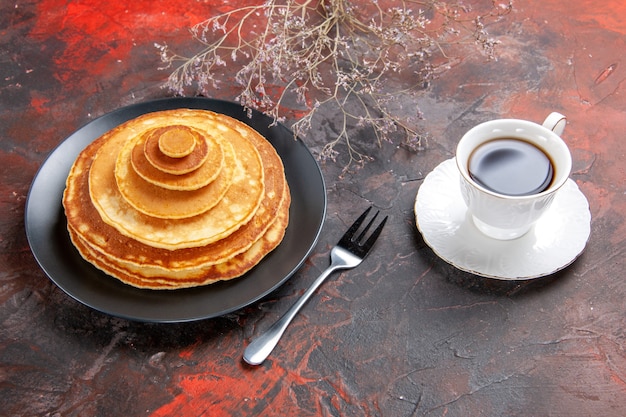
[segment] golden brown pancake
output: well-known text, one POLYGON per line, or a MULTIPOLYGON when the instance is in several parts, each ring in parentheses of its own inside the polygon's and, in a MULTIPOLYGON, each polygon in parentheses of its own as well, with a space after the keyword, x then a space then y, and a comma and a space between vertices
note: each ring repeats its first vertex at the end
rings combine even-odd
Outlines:
POLYGON ((202 143, 206 142, 204 138, 192 129, 187 126, 174 125, 170 125, 165 127, 157 129, 158 133, 150 135, 151 139, 147 142, 156 141, 158 148, 160 154, 170 157, 175 161, 189 156, 193 153, 198 155, 196 161, 182 171, 177 170, 172 173, 185 173, 196 168, 201 164, 206 153, 206 148, 200 147, 202 143), (199 145, 198 149, 195 145, 199 145))
POLYGON ((229 235, 251 219, 260 205, 264 195, 264 172, 259 153, 247 138, 239 134, 233 134, 231 129, 209 117, 200 110, 172 110, 175 114, 152 113, 127 122, 130 126, 115 129, 108 133, 89 170, 89 177, 91 199, 104 222, 114 227, 120 233, 147 245, 171 250, 205 245, 219 240, 229 235), (131 130, 136 131, 142 127, 148 117, 153 123, 163 123, 174 118, 180 123, 207 128, 216 135, 222 135, 231 142, 236 154, 236 164, 233 179, 229 188, 216 206, 196 216, 183 218, 172 218, 181 213, 175 210, 170 214, 171 218, 157 218, 138 211, 126 201, 118 188, 113 169, 114 162, 109 155, 117 155, 127 138, 127 132, 131 130))
POLYGON ((92 249, 74 229, 68 227, 70 239, 82 257, 84 259, 109 276, 116 278, 125 283, 138 288, 155 289, 163 290, 164 289, 177 289, 176 284, 158 283, 156 282, 149 287, 144 286, 143 283, 144 279, 138 276, 133 276, 126 273, 122 278, 115 268, 110 266, 99 253, 92 249))
MULTIPOLYGON (((116 138, 104 145, 98 153, 91 169, 91 175, 97 175, 104 176, 111 168, 113 156, 117 153, 115 164, 115 175, 116 185, 123 198, 136 210, 149 216, 167 219, 178 219, 196 216, 207 211, 217 205, 227 192, 232 183, 237 166, 236 155, 229 141, 224 148, 225 163, 216 178, 205 186, 191 190, 174 190, 157 185, 145 180, 136 172, 131 161, 131 155, 137 141, 133 139, 122 144, 121 150, 117 150, 117 143, 116 138)), ((94 189, 100 183, 94 183, 92 190, 97 199, 104 198, 101 193, 112 193, 112 191, 94 189)), ((245 151, 255 153, 250 145, 245 151)), ((257 169, 261 169, 259 160, 257 169)), ((118 137, 123 141, 123 134, 118 137)), ((196 174, 197 170, 190 174, 196 174)))
MULTIPOLYGON (((151 129, 145 132, 141 135, 142 139, 144 156, 153 167, 160 171, 176 175, 186 174, 199 168, 206 160, 209 155, 209 142, 213 138, 188 126, 174 125, 165 125, 160 127, 151 129)), ((177 122, 172 119, 171 123, 177 122)))
MULTIPOLYGON (((218 142, 215 137, 205 134, 201 145, 197 145, 205 149, 206 154, 200 164, 195 169, 182 173, 169 173, 154 166, 148 159, 146 155, 149 152, 158 152, 158 144, 156 149, 147 148, 146 135, 139 136, 133 147, 130 158, 132 167, 139 176, 146 181, 153 184, 167 189, 176 190, 195 190, 204 187, 216 179, 224 165, 232 164, 232 162, 224 161, 225 158, 223 148, 227 148, 226 151, 229 155, 234 156, 231 144, 226 141, 222 141, 218 142)), ((191 154, 187 156, 178 159, 185 160, 194 155, 191 154)), ((187 164, 194 167, 193 162, 187 164)), ((198 149, 194 146, 194 150, 198 149)))
MULTIPOLYGON (((175 110, 149 114, 133 120, 107 133, 92 143, 78 156, 69 174, 63 200, 68 220, 68 229, 75 245, 84 258, 106 272, 130 284, 141 288, 170 289, 207 284, 218 280, 229 279, 239 276, 254 266, 259 260, 281 242, 289 216, 290 194, 285 178, 282 163, 271 144, 250 127, 226 116, 200 110, 175 110), (95 161, 99 160, 101 153, 120 151, 124 144, 116 143, 120 136, 131 134, 138 135, 143 131, 161 123, 164 116, 188 123, 199 131, 203 130, 222 137, 218 142, 240 144, 242 140, 252 143, 261 161, 263 190, 258 207, 247 220, 242 221, 218 239, 205 244, 186 242, 175 248, 161 247, 121 233, 118 228, 104 221, 100 212, 92 202, 89 182, 106 180, 110 185, 112 175, 90 175, 95 161)), ((213 220, 208 215, 213 209, 205 214, 187 219, 157 219, 162 227, 171 229, 171 233, 189 230, 191 223, 196 227, 204 227, 197 217, 206 222, 213 220)), ((132 218, 143 217, 154 218, 135 211, 130 204, 132 218)), ((122 199, 119 194, 112 199, 117 205, 122 199)), ((247 167, 238 161, 238 168, 246 172, 247 167)), ((223 199, 217 204, 230 204, 232 200, 223 199)), ((109 190, 115 194, 114 186, 109 190)))
MULTIPOLYGON (((146 276, 168 276, 187 273, 193 275, 195 270, 224 262, 247 250, 268 230, 275 218, 288 216, 290 201, 289 191, 285 182, 285 189, 280 194, 280 202, 277 207, 259 209, 264 211, 261 216, 256 217, 227 238, 205 246, 175 250, 169 250, 151 247, 117 233, 115 229, 98 220, 97 213, 94 208, 87 205, 82 208, 83 214, 96 214, 88 224, 82 223, 82 229, 75 230, 90 248, 104 256, 112 263, 129 271, 139 271, 146 276)), ((69 228, 74 227, 70 223, 69 228)))
MULTIPOLYGON (((256 145, 262 158, 265 172, 265 194, 255 217, 233 233, 231 238, 217 241, 208 247, 189 248, 184 251, 173 251, 144 244, 136 240, 120 234, 111 226, 103 222, 90 200, 87 177, 79 175, 70 175, 74 180, 72 186, 66 189, 66 211, 71 223, 81 226, 75 228, 89 240, 92 245, 99 246, 101 251, 106 252, 123 262, 138 265, 162 266, 168 269, 186 268, 201 263, 206 264, 217 263, 246 249, 263 233, 277 213, 284 197, 289 195, 280 158, 270 144, 263 137, 256 137, 256 145)), ((75 163, 73 169, 88 173, 93 154, 101 146, 95 143, 82 153, 75 163)), ((257 136, 247 132, 252 137, 257 136)))
POLYGON ((136 287, 146 289, 174 289, 194 287, 239 277, 247 272, 257 265, 261 259, 278 246, 282 240, 289 220, 288 211, 283 211, 274 221, 265 234, 246 251, 222 263, 194 269, 189 274, 184 271, 171 271, 167 274, 148 276, 144 276, 142 269, 130 270, 105 257, 91 247, 73 229, 69 228, 70 238, 83 257, 99 269, 123 282, 136 287))

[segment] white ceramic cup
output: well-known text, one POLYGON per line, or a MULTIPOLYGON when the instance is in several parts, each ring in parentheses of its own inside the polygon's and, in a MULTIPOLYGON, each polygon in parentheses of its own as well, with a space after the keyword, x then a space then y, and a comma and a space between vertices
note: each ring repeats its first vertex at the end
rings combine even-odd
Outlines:
POLYGON ((474 223, 481 232, 490 237, 502 240, 514 239, 526 234, 540 217, 549 207, 557 191, 565 184, 571 172, 572 162, 570 151, 560 136, 565 127, 566 117, 555 112, 549 115, 541 125, 529 121, 514 119, 502 119, 485 122, 469 130, 459 141, 456 152, 456 163, 461 175, 461 191, 469 212, 474 223), (518 138, 533 144, 545 152, 553 164, 553 180, 547 189, 537 194, 521 196, 511 196, 494 192, 482 186, 472 179, 469 172, 469 159, 475 149, 484 143, 499 138, 518 138))

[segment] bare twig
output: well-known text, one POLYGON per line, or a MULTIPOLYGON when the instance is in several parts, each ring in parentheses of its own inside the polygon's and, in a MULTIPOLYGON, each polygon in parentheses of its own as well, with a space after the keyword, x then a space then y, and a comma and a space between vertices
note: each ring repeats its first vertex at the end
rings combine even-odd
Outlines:
POLYGON ((179 56, 166 45, 157 44, 166 68, 174 68, 165 86, 181 96, 192 91, 197 94, 210 95, 211 90, 219 87, 226 68, 238 68, 233 78, 241 90, 236 99, 247 109, 257 109, 272 117, 275 122, 284 121, 288 102, 296 102, 305 109, 292 127, 296 135, 305 136, 311 127, 313 116, 321 106, 334 105, 343 116, 338 136, 323 147, 319 158, 335 160, 339 143, 347 145, 349 164, 363 162, 369 158, 352 145, 348 132, 351 124, 373 127, 379 144, 400 134, 402 144, 412 149, 423 148, 424 136, 417 127, 422 116, 418 107, 409 115, 396 112, 390 105, 401 95, 416 95, 439 74, 449 68, 454 59, 448 52, 452 46, 473 43, 489 59, 495 59, 494 49, 498 42, 489 37, 484 22, 498 18, 512 10, 512 0, 493 0, 489 12, 477 13, 459 3, 437 0, 377 0, 367 5, 346 0, 267 0, 262 4, 242 7, 209 18, 190 29, 193 36, 204 48, 192 57, 179 56), (260 28, 255 30, 254 23, 260 23, 260 28))

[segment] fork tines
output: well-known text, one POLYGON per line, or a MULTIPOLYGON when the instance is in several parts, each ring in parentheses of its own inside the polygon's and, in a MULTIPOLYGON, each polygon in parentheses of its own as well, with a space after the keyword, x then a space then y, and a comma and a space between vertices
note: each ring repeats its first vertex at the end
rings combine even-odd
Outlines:
POLYGON ((356 233, 365 220, 372 208, 371 206, 365 210, 349 228, 339 241, 339 244, 353 251, 358 252, 361 257, 365 256, 372 247, 379 236, 388 218, 388 215, 384 218, 368 238, 363 242, 366 234, 376 219, 380 211, 376 212, 372 218, 363 229, 359 235, 355 238, 356 233))

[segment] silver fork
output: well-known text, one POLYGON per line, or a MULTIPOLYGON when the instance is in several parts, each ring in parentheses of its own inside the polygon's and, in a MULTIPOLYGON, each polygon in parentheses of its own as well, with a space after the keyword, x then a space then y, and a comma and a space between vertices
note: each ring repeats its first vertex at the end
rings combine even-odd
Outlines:
POLYGON ((365 235, 380 212, 377 212, 356 238, 356 233, 371 210, 370 206, 349 228, 339 241, 330 251, 331 264, 312 284, 300 298, 291 306, 288 311, 264 333, 248 345, 244 352, 243 358, 249 365, 259 365, 269 356, 290 323, 299 311, 317 289, 331 273, 337 270, 354 268, 360 264, 370 251, 381 232, 387 220, 387 215, 379 224, 369 237, 365 241, 365 235))

